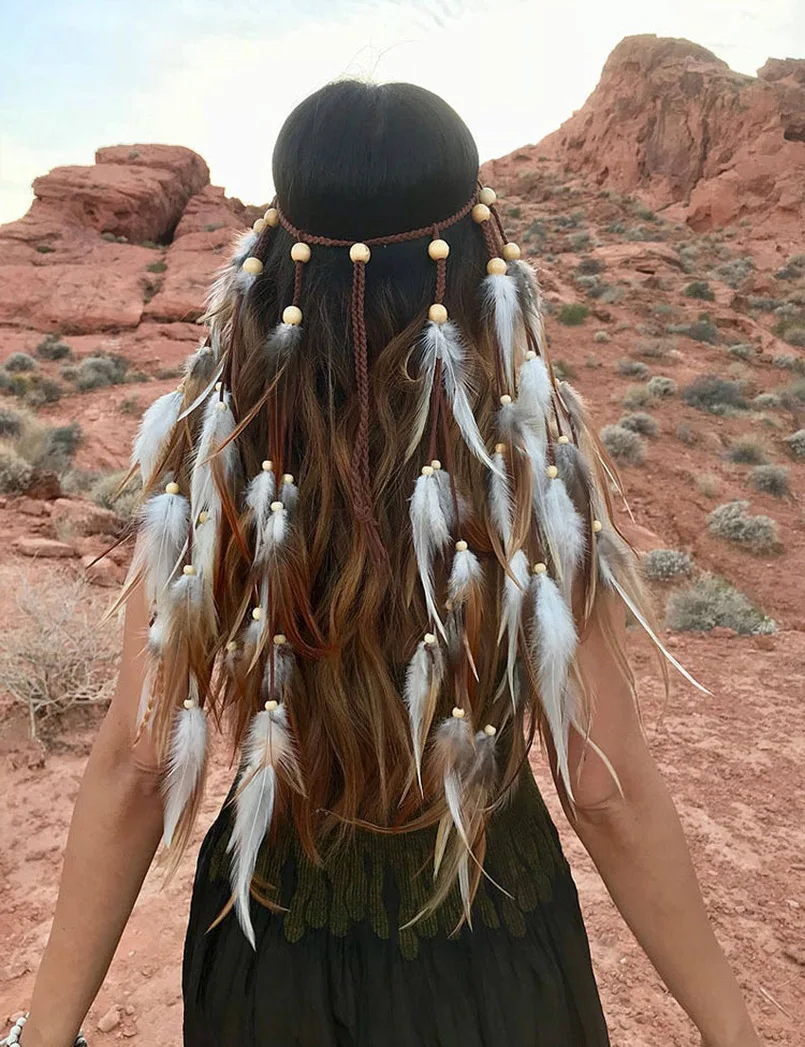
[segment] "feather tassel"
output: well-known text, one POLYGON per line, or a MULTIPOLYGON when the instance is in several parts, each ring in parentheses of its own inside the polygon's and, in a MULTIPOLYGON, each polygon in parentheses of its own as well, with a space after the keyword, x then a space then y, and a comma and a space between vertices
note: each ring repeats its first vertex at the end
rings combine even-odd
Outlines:
POLYGON ((472 591, 483 583, 483 573, 480 562, 477 557, 470 549, 466 547, 466 543, 458 542, 453 558, 448 584, 448 594, 450 599, 455 607, 461 605, 472 591))
POLYGON ((422 760, 425 744, 435 713, 444 673, 444 657, 433 634, 428 634, 419 644, 407 668, 404 690, 404 699, 408 712, 416 773, 421 792, 424 794, 422 779, 422 760))
POLYGON ((576 572, 583 559, 586 547, 585 528, 584 521, 575 508, 568 494, 563 480, 557 476, 547 481, 543 505, 544 518, 542 522, 552 550, 556 550, 558 561, 555 565, 565 598, 570 598, 576 572))
POLYGON ((518 374, 518 392, 515 406, 520 424, 531 428, 536 432, 544 432, 553 399, 553 387, 545 363, 534 353, 530 351, 518 374))
POLYGON ((211 583, 214 571, 218 526, 222 511, 222 499, 216 483, 216 468, 225 483, 229 480, 235 468, 237 452, 234 442, 225 442, 235 429, 235 423, 231 409, 231 399, 228 392, 222 397, 213 394, 207 402, 192 471, 190 503, 195 529, 193 547, 193 562, 207 584, 211 583))
POLYGON ((507 389, 514 392, 515 352, 515 336, 521 316, 516 283, 508 274, 492 274, 485 278, 483 284, 483 295, 487 306, 493 313, 495 331, 501 354, 501 361, 507 389))
POLYGON ((451 538, 439 495, 439 484, 433 467, 426 466, 416 482, 409 510, 416 561, 428 613, 443 636, 445 632, 436 604, 433 573, 433 563, 435 555, 443 550, 451 538))
POLYGON ((301 772, 291 737, 285 710, 281 705, 274 709, 260 712, 253 717, 244 749, 243 768, 235 801, 236 811, 228 852, 232 854, 231 880, 234 897, 234 906, 241 927, 252 948, 257 948, 250 910, 250 888, 260 848, 270 827, 274 812, 278 780, 285 779, 294 787, 301 788, 301 772))
POLYGON ((184 708, 179 711, 171 738, 166 775, 163 786, 164 800, 164 839, 166 847, 170 847, 182 814, 202 781, 207 757, 207 741, 208 731, 206 714, 193 699, 188 699, 184 708))
POLYGON ((178 488, 174 485, 172 489, 148 499, 143 510, 141 536, 136 555, 137 570, 142 569, 144 574, 146 596, 150 604, 159 601, 174 578, 187 545, 188 533, 190 522, 190 506, 186 498, 178 493, 178 488))
POLYGON ((182 392, 174 391, 160 397, 152 403, 143 416, 137 436, 134 442, 131 461, 132 467, 140 466, 143 482, 146 486, 152 479, 154 471, 159 462, 170 434, 178 419, 183 397, 182 392))
POLYGON ((493 459, 497 469, 489 474, 489 508, 492 521, 500 537, 507 554, 510 552, 512 539, 514 512, 511 485, 507 474, 504 456, 500 451, 496 451, 493 459))
POLYGON ((518 648, 518 642, 524 601, 529 584, 529 566, 524 550, 518 550, 509 562, 509 572, 504 577, 503 586, 502 609, 498 644, 505 633, 507 637, 507 666, 506 677, 512 701, 512 708, 516 709, 517 695, 515 676, 518 648))

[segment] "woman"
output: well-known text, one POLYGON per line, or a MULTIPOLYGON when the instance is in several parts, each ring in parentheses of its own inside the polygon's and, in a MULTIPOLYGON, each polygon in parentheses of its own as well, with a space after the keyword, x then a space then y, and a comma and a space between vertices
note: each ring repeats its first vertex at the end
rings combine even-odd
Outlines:
POLYGON ((199 804, 210 724, 223 725, 241 749, 239 777, 201 849, 184 954, 185 1044, 189 1047, 359 1046, 596 1047, 609 1043, 573 882, 526 760, 537 730, 545 741, 562 804, 630 927, 710 1047, 758 1045, 738 988, 707 921, 676 813, 642 737, 623 646, 626 605, 644 622, 633 556, 610 519, 609 496, 617 481, 573 391, 551 377, 534 278, 502 231, 491 190, 477 188, 478 156, 470 131, 442 100, 415 86, 343 83, 326 87, 301 104, 286 121, 274 151, 277 203, 242 241, 211 295, 208 339, 191 359, 182 386, 149 409, 134 450, 147 494, 128 595, 123 663, 117 692, 91 756, 73 819, 55 920, 20 1040, 26 1047, 69 1047, 101 982, 162 834, 180 854, 199 804))

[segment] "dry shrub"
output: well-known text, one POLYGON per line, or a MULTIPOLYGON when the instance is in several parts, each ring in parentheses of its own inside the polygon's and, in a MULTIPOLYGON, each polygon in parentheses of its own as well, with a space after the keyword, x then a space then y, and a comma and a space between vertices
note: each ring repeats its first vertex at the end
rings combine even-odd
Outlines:
POLYGON ((797 459, 805 458, 805 429, 801 429, 785 438, 784 442, 792 455, 797 459))
POLYGON ((757 491, 770 494, 776 497, 785 497, 790 494, 789 478, 789 470, 781 466, 770 464, 761 464, 749 471, 749 480, 751 484, 757 491))
POLYGON ((696 478, 696 486, 700 493, 706 497, 711 498, 716 498, 721 492, 721 480, 715 473, 701 473, 696 478))
POLYGON ((42 721, 75 705, 102 704, 110 700, 114 686, 120 645, 119 628, 113 623, 99 624, 106 602, 98 597, 85 580, 65 572, 52 572, 47 583, 33 584, 22 575, 17 586, 17 606, 16 625, 5 633, 0 656, 0 686, 13 698, 27 707, 31 737, 35 737, 42 721))
POLYGON ((606 449, 616 462, 626 465, 639 465, 644 462, 646 454, 645 443, 638 434, 619 425, 610 425, 604 427, 600 432, 600 437, 606 449))
POLYGON ((735 441, 726 452, 727 459, 733 463, 755 465, 765 465, 768 461, 768 450, 764 442, 751 435, 746 435, 735 441))
POLYGON ((645 553, 641 558, 641 565, 645 577, 652 581, 666 581, 693 573, 693 563, 690 556, 682 551, 669 549, 658 549, 645 553))
POLYGON ((708 528, 713 535, 738 544, 757 554, 764 554, 779 550, 781 545, 776 522, 768 516, 762 515, 753 516, 748 511, 750 503, 741 499, 720 505, 707 516, 708 528))
POLYGON ((675 381, 669 377, 658 375, 651 378, 647 384, 647 389, 650 396, 657 398, 663 398, 671 396, 675 394, 677 390, 677 386, 675 381))
POLYGON ((655 418, 651 415, 645 412, 635 412, 624 415, 620 418, 617 424, 618 426, 639 434, 647 436, 655 436, 659 430, 659 426, 655 418))
POLYGON ((776 632, 776 623, 751 603, 748 597, 722 578, 709 574, 704 574, 688 587, 675 591, 669 598, 666 615, 666 623, 672 629, 683 631, 705 632, 717 627, 730 628, 741 634, 760 634, 776 632))

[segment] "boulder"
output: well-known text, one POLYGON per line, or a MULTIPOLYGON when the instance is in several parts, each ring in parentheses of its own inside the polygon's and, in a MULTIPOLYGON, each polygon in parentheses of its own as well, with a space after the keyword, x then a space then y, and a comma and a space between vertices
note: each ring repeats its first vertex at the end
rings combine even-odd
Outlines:
POLYGON ((125 570, 110 559, 97 560, 92 556, 82 556, 81 561, 85 577, 93 584, 103 587, 118 587, 125 579, 125 570))
POLYGON ((249 224, 246 208, 240 201, 226 198, 224 187, 206 185, 202 190, 190 198, 174 234, 174 242, 191 233, 214 232, 223 229, 241 230, 247 228, 249 224))
POLYGON ((79 499, 59 498, 53 503, 51 518, 54 527, 62 527, 73 536, 118 534, 122 526, 122 519, 111 510, 98 506, 91 502, 79 499))
POLYGON ((197 320, 203 313, 205 300, 217 272, 230 256, 233 241, 240 229, 236 227, 226 226, 211 232, 197 232, 187 233, 170 246, 166 256, 167 268, 160 291, 144 307, 144 318, 160 323, 197 320))
POLYGON ((72 558, 76 555, 74 550, 69 544, 53 539, 31 536, 25 536, 15 540, 12 546, 15 551, 23 556, 46 558, 72 558))

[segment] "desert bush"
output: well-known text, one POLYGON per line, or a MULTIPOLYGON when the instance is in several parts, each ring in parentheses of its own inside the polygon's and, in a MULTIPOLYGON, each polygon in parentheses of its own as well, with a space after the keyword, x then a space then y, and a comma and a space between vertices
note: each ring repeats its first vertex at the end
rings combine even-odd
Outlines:
POLYGON ((797 347, 805 347, 805 326, 791 326, 786 328, 784 336, 785 340, 791 345, 797 347))
POLYGON ((677 427, 676 436, 680 441, 688 445, 692 445, 698 442, 698 434, 693 430, 691 426, 686 423, 682 423, 677 427))
POLYGON ((51 335, 47 335, 37 346, 35 350, 36 355, 42 359, 50 361, 69 359, 72 355, 72 351, 69 345, 61 341, 58 336, 51 335))
POLYGON ((24 423, 24 416, 18 411, 10 407, 4 405, 0 405, 0 437, 16 437, 21 433, 24 423))
POLYGON ((753 398, 752 403, 759 408, 764 410, 775 409, 780 409, 783 405, 783 399, 779 394, 767 392, 759 394, 753 398))
POLYGON ((755 359, 757 353, 754 347, 747 343, 738 343, 728 347, 728 351, 729 355, 739 360, 747 361, 755 359))
POLYGON ((137 397, 129 397, 122 400, 117 409, 124 414, 140 418, 143 413, 143 405, 137 397))
POLYGON ((805 458, 805 429, 801 429, 785 438, 784 442, 792 455, 797 459, 805 458))
POLYGON ((772 297, 757 295, 751 295, 747 297, 750 309, 755 309, 761 311, 771 312, 778 306, 778 300, 772 297))
POLYGON ((700 493, 706 497, 714 499, 720 495, 721 491, 721 482, 717 474, 705 472, 697 475, 695 480, 696 486, 700 493))
POLYGON ((657 229, 646 228, 643 224, 638 224, 626 230, 626 240, 632 242, 643 242, 660 240, 664 238, 663 234, 657 229))
POLYGON ((707 523, 710 533, 717 537, 733 542, 757 554, 765 554, 779 549, 780 541, 776 522, 766 515, 753 516, 748 512, 749 502, 742 500, 736 500, 720 506, 707 515, 707 523))
POLYGON ((785 467, 772 464, 761 464, 752 469, 749 473, 749 481, 755 490, 781 498, 790 494, 789 478, 789 470, 785 467))
POLYGON ((624 296, 624 288, 619 286, 605 285, 600 296, 600 301, 605 304, 617 304, 621 302, 624 296))
POLYGON ((729 286, 734 289, 738 287, 749 275, 755 268, 754 260, 750 257, 746 257, 736 258, 723 263, 716 268, 717 275, 729 286))
POLYGON ((632 377, 645 378, 649 377, 650 371, 648 365, 640 361, 633 360, 628 358, 622 358, 616 362, 616 371, 619 375, 632 377))
POLYGON ((602 428, 600 432, 600 437, 606 449, 615 461, 625 465, 639 465, 644 462, 646 454, 645 443, 638 434, 619 425, 609 425, 602 428))
POLYGON ((669 549, 658 549, 645 553, 641 558, 641 565, 644 576, 652 581, 665 581, 682 576, 693 574, 693 563, 689 555, 681 551, 669 549))
POLYGON ((628 409, 636 408, 646 405, 652 399, 647 389, 644 385, 633 384, 628 386, 621 400, 622 406, 628 409))
POLYGON ((701 300, 706 300, 710 301, 714 300, 715 296, 708 282, 704 280, 694 280, 685 287, 683 293, 688 297, 701 300))
POLYGON ((33 466, 19 452, 12 442, 5 441, 0 444, 0 494, 9 494, 20 493, 27 489, 33 475, 33 466))
POLYGON ((563 324, 569 326, 575 326, 583 324, 589 313, 589 307, 584 303, 566 303, 561 306, 557 315, 558 320, 563 324))
POLYGON ((37 362, 30 354, 23 352, 14 352, 9 356, 5 362, 5 369, 12 374, 19 373, 30 372, 36 370, 38 366, 37 362))
POLYGON ((601 273, 604 268, 603 263, 598 259, 591 257, 582 258, 576 268, 577 273, 581 275, 596 275, 601 273))
POLYGON ((777 354, 772 359, 772 365, 783 370, 788 370, 800 373, 805 373, 805 358, 789 354, 777 354))
POLYGON ((655 418, 651 415, 645 412, 634 412, 622 416, 617 425, 636 433, 647 436, 655 436, 659 430, 658 424, 655 418))
POLYGON ((36 374, 31 376, 24 397, 25 402, 31 407, 38 407, 44 404, 57 402, 62 397, 63 387, 55 380, 43 375, 36 374))
POLYGON ((47 457, 49 466, 57 471, 63 469, 75 453, 83 437, 83 433, 80 426, 76 421, 67 425, 50 428, 47 432, 47 457))
POLYGON ((594 340, 597 343, 607 343, 611 341, 611 336, 607 332, 603 330, 595 331, 594 340))
POLYGON ((168 268, 165 262, 160 260, 149 264, 146 266, 146 270, 151 273, 164 273, 168 268))
POLYGON ((572 364, 561 358, 557 358, 552 363, 554 373, 558 381, 571 380, 577 377, 577 373, 572 364))
POLYGON ((130 481, 121 492, 120 486, 127 474, 127 469, 100 476, 91 483, 88 489, 89 498, 100 506, 112 510, 125 519, 131 519, 136 513, 141 503, 142 484, 139 477, 130 481))
POLYGON ((676 342, 672 339, 655 338, 650 340, 639 342, 636 346, 634 352, 641 357, 651 359, 659 359, 663 358, 676 348, 676 342))
POLYGON ((675 381, 669 377, 658 375, 649 379, 647 386, 647 390, 650 396, 656 398, 664 398, 669 397, 675 394, 677 390, 677 386, 675 381))
POLYGON ((28 709, 30 737, 35 737, 43 721, 78 704, 103 704, 110 699, 115 683, 115 669, 119 652, 119 630, 111 624, 100 628, 101 600, 92 592, 86 580, 51 571, 45 584, 33 585, 26 577, 13 587, 17 597, 17 613, 14 617, 14 626, 5 632, 0 657, 0 668, 4 690, 28 709))
POLYGON ((736 440, 729 448, 726 453, 726 458, 736 464, 764 465, 768 460, 767 450, 763 442, 751 435, 747 435, 736 440))
POLYGON ((672 629, 683 631, 706 632, 716 627, 728 628, 745 635, 769 633, 776 631, 775 622, 752 604, 748 597, 722 578, 709 574, 704 574, 688 587, 675 591, 669 598, 666 614, 666 624, 672 629))
POLYGON ((719 339, 719 334, 718 329, 711 321, 704 319, 700 319, 695 322, 669 325, 668 329, 669 333, 682 334, 696 341, 712 344, 717 344, 719 339))
POLYGON ((98 355, 84 358, 74 368, 62 370, 63 375, 73 381, 79 391, 87 391, 93 389, 122 383, 126 380, 128 365, 124 358, 114 355, 98 355))
POLYGON ((747 404, 743 396, 741 384, 715 375, 701 375, 682 390, 682 398, 685 403, 700 410, 713 414, 725 414, 730 410, 746 408, 747 404))
POLYGON ((572 251, 578 252, 588 250, 591 245, 591 238, 590 233, 585 230, 572 234, 569 238, 569 244, 572 251))
POLYGON ((620 220, 618 220, 611 223, 606 227, 605 231, 612 234, 619 235, 626 233, 626 226, 624 222, 620 220))

